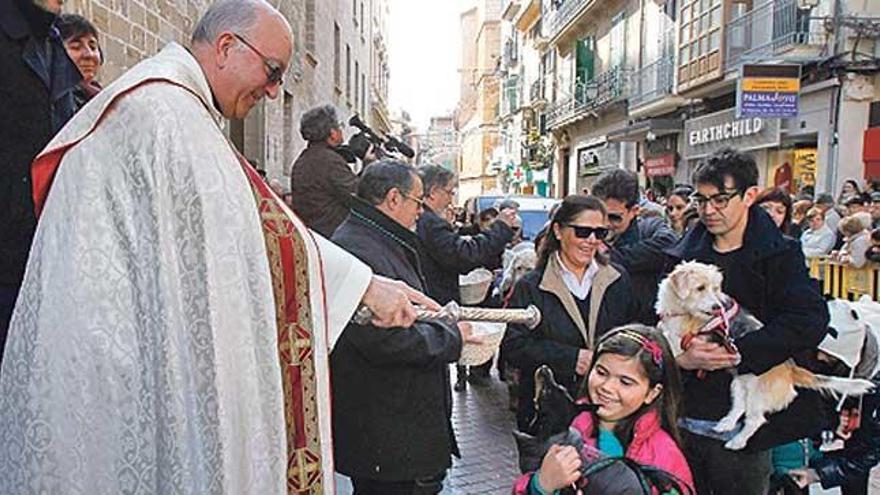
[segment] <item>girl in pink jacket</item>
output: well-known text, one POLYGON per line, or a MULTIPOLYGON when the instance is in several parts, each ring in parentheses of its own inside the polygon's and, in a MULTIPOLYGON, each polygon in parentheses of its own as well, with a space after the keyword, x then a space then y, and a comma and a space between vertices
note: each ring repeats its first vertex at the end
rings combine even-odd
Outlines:
MULTIPOLYGON (((580 432, 586 446, 599 450, 603 455, 611 457, 626 457, 644 465, 650 465, 664 470, 692 489, 693 483, 692 475, 679 445, 680 441, 677 426, 677 411, 681 388, 679 373, 667 342, 658 330, 641 325, 627 325, 608 332, 600 341, 592 360, 587 382, 587 401, 598 406, 596 412, 584 412, 574 418, 572 426, 580 432)), ((574 447, 553 445, 547 452, 538 471, 521 476, 516 482, 513 490, 515 495, 548 495, 574 484, 580 478, 581 456, 574 447)))

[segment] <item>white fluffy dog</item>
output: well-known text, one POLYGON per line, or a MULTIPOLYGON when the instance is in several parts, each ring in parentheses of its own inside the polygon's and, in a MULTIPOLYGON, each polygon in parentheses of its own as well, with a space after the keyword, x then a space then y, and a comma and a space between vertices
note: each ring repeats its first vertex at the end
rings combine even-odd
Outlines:
POLYGON ((528 272, 535 268, 537 260, 537 256, 535 252, 535 245, 530 242, 523 242, 510 249, 505 251, 503 258, 503 270, 502 278, 499 285, 495 290, 504 298, 509 297, 510 292, 515 284, 528 272))
MULTIPOLYGON (((736 303, 721 291, 723 277, 717 266, 694 262, 684 262, 677 266, 671 274, 660 283, 656 310, 661 319, 659 327, 672 345, 676 355, 684 351, 692 337, 703 335, 735 351, 734 340, 746 334, 760 329, 762 323, 744 311, 737 311, 736 303)), ((766 415, 783 410, 788 407, 797 395, 796 388, 806 388, 834 394, 860 395, 872 390, 873 384, 867 380, 839 378, 815 374, 796 365, 793 360, 789 360, 758 376, 753 374, 737 375, 734 368, 730 370, 735 376, 731 386, 732 405, 730 412, 713 428, 718 432, 734 431, 741 417, 745 416, 743 429, 725 444, 726 448, 736 450, 744 448, 749 440, 766 421, 766 415)))

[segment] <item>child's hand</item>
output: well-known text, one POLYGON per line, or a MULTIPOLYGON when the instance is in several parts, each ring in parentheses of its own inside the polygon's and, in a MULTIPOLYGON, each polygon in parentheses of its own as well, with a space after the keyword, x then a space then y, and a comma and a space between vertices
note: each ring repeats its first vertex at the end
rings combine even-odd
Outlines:
POLYGON ((570 486, 578 480, 580 476, 581 459, 579 454, 575 448, 571 446, 559 447, 561 446, 553 444, 549 449, 543 460, 538 476, 538 482, 543 490, 548 493, 570 486))

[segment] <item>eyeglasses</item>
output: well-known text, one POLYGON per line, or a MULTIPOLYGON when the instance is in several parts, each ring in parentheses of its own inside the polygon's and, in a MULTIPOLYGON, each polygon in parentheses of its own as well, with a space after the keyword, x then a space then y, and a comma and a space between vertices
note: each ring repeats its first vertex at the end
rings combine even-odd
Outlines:
POLYGON ((728 205, 731 199, 742 194, 742 192, 738 190, 729 191, 718 193, 708 197, 697 193, 695 193, 690 196, 691 200, 695 203, 698 209, 704 209, 710 201, 714 209, 719 210, 725 209, 728 205))
POLYGON ((607 236, 609 232, 607 228, 603 227, 580 226, 571 224, 565 224, 565 226, 573 229, 576 238, 586 239, 593 235, 598 240, 604 240, 607 236))
POLYGON ((265 56, 262 52, 242 36, 236 33, 232 33, 235 37, 249 48, 261 58, 263 63, 269 71, 267 78, 267 84, 274 86, 282 84, 284 72, 284 69, 281 65, 265 56))
POLYGON ((425 205, 424 204, 424 200, 408 194, 403 194, 404 198, 414 201, 420 209, 424 209, 425 205))

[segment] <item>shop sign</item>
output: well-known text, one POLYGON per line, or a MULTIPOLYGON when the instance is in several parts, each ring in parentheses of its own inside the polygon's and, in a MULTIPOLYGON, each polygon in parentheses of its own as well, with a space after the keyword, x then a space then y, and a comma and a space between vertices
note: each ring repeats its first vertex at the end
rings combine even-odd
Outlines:
POLYGON ((647 177, 668 176, 673 175, 675 171, 675 153, 667 153, 659 156, 646 158, 644 164, 647 177))
POLYGON ((738 151, 748 151, 771 147, 778 146, 780 141, 780 120, 775 118, 768 119, 760 117, 736 118, 735 109, 729 109, 723 111, 691 119, 685 122, 684 131, 685 142, 684 155, 686 159, 695 159, 704 157, 724 147, 730 147, 738 151))
POLYGON ((577 157, 578 171, 579 175, 592 175, 600 173, 604 169, 617 167, 620 163, 620 143, 616 142, 606 142, 601 144, 584 147, 577 150, 577 157))
POLYGON ((743 66, 741 76, 738 81, 737 104, 739 118, 757 117, 768 118, 793 118, 798 116, 801 69, 800 65, 759 65, 747 64, 743 66))

